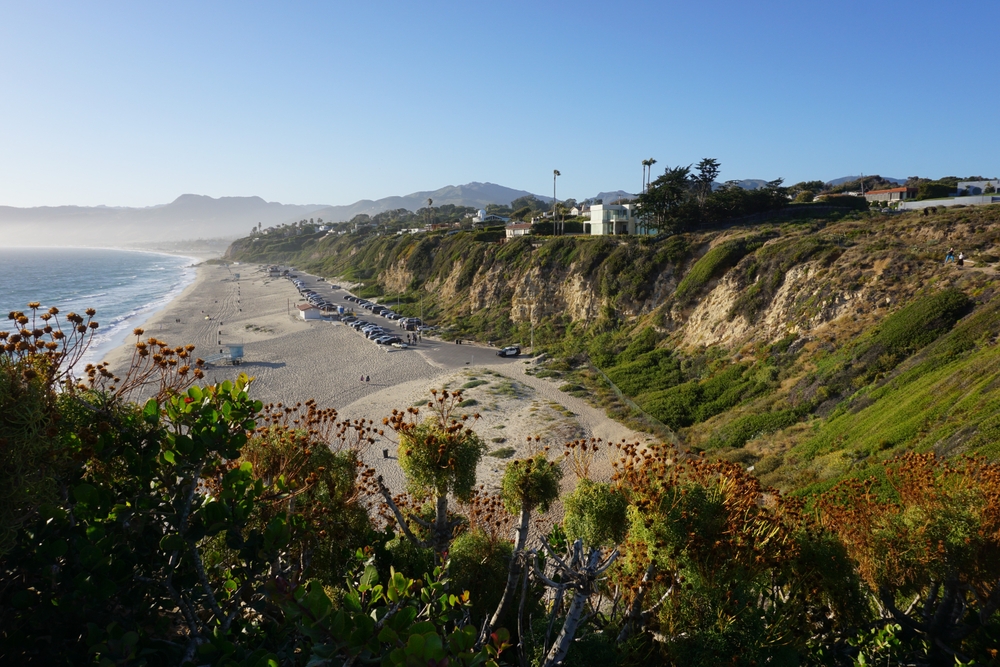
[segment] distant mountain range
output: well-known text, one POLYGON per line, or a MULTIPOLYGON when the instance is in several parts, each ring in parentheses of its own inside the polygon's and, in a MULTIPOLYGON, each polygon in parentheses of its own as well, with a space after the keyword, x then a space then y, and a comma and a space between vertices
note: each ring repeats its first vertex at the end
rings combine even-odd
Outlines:
POLYGON ((527 196, 535 196, 545 201, 551 201, 551 197, 545 197, 491 183, 472 182, 464 185, 454 186, 450 185, 433 191, 421 191, 402 196, 393 196, 375 200, 361 200, 349 205, 328 206, 318 210, 311 214, 324 220, 336 222, 347 221, 360 214, 375 215, 389 210, 404 209, 414 212, 427 206, 427 199, 433 200, 433 206, 439 206, 448 204, 478 208, 483 208, 488 204, 496 204, 509 205, 513 200, 527 196))
POLYGON ((155 243, 185 239, 232 238, 245 235, 259 222, 267 226, 284 222, 320 209, 323 205, 289 205, 265 201, 259 197, 223 197, 218 199, 202 195, 184 194, 168 204, 142 208, 96 206, 92 207, 68 206, 24 208, 0 206, 0 237, 4 245, 68 245, 117 246, 147 242, 155 243))
MULTIPOLYGON (((185 193, 168 204, 139 208, 99 206, 88 207, 70 206, 24 208, 0 206, 0 243, 7 246, 58 245, 115 246, 145 244, 150 245, 197 239, 231 239, 244 236, 259 223, 266 227, 299 220, 304 217, 317 218, 332 222, 348 221, 358 214, 372 215, 394 209, 420 210, 430 198, 435 206, 450 204, 480 208, 490 204, 508 205, 515 199, 531 195, 548 202, 553 198, 491 183, 471 183, 373 200, 361 200, 349 205, 296 205, 268 202, 259 197, 213 197, 185 193)), ((599 193, 588 200, 600 199, 607 203, 623 198, 632 199, 637 195, 621 190, 599 193)), ((752 190, 767 181, 748 179, 740 182, 741 186, 752 190)))
MULTIPOLYGON (((858 176, 848 176, 842 177, 828 181, 826 185, 835 186, 844 183, 857 180, 861 178, 859 174, 858 176)), ((894 182, 900 185, 905 183, 907 179, 903 179, 887 177, 882 176, 881 178, 886 181, 894 182)))

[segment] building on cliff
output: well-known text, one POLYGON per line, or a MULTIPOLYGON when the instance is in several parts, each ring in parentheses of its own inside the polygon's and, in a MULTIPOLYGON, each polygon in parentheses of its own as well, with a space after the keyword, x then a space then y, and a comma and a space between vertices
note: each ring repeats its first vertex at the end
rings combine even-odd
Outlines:
POLYGON ((590 235, 608 235, 635 234, 637 217, 635 213, 635 204, 595 204, 590 209, 590 235))

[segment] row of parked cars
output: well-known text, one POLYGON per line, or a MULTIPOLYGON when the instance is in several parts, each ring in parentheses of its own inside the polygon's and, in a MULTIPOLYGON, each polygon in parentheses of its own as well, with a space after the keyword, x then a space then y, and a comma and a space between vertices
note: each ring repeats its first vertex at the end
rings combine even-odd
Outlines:
POLYGON ((379 315, 390 321, 395 321, 400 328, 409 331, 418 331, 422 332, 433 331, 436 327, 426 326, 420 318, 412 317, 405 317, 394 312, 386 306, 374 303, 365 299, 349 295, 344 295, 344 300, 355 303, 359 307, 370 311, 375 315, 379 315))
POLYGON ((350 317, 351 321, 346 324, 363 334, 369 340, 371 340, 380 345, 389 345, 399 348, 404 348, 408 347, 401 337, 395 334, 388 329, 377 324, 363 320, 350 317))
POLYGON ((303 280, 295 276, 289 276, 301 295, 312 305, 322 310, 336 310, 336 305, 332 303, 324 296, 312 289, 308 288, 303 280))

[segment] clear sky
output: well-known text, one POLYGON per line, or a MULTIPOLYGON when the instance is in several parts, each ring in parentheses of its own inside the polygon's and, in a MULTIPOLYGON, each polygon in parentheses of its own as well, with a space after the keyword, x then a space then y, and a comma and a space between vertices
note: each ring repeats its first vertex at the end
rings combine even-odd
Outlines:
POLYGON ((1000 5, 996 0, 878 2, 660 1, 644 2, 391 2, 139 2, 0 0, 0 205, 27 206, 66 204, 144 206, 169 202, 184 192, 218 196, 255 195, 284 203, 342 204, 483 180, 548 195, 554 168, 561 171, 558 196, 582 199, 603 190, 640 189, 643 158, 656 158, 655 176, 665 167, 712 157, 722 161, 722 178, 830 179, 861 172, 889 176, 999 175, 1000 5))

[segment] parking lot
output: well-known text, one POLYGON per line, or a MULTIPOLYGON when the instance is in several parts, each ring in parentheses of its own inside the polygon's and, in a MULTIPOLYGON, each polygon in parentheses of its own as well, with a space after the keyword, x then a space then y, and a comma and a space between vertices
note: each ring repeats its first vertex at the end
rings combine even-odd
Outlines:
MULTIPOLYGON (((419 353, 430 363, 442 368, 458 368, 471 365, 505 365, 525 362, 526 358, 522 356, 501 357, 496 354, 501 349, 464 341, 461 345, 451 342, 446 342, 436 337, 433 331, 408 331, 400 326, 400 320, 384 316, 396 314, 391 310, 383 314, 376 314, 365 308, 363 304, 375 302, 362 299, 358 302, 357 297, 338 285, 336 290, 329 281, 293 269, 292 274, 300 293, 308 290, 318 295, 333 307, 342 306, 349 311, 353 311, 357 319, 382 328, 385 336, 398 337, 399 341, 395 347, 390 340, 380 345, 373 339, 369 341, 372 346, 384 346, 386 352, 406 353, 411 352, 419 353), (421 340, 411 345, 407 343, 407 334, 413 336, 420 335, 421 340), (355 297, 351 302, 345 297, 355 297)), ((351 327, 358 337, 367 337, 368 333, 363 333, 353 320, 343 325, 351 327)))

